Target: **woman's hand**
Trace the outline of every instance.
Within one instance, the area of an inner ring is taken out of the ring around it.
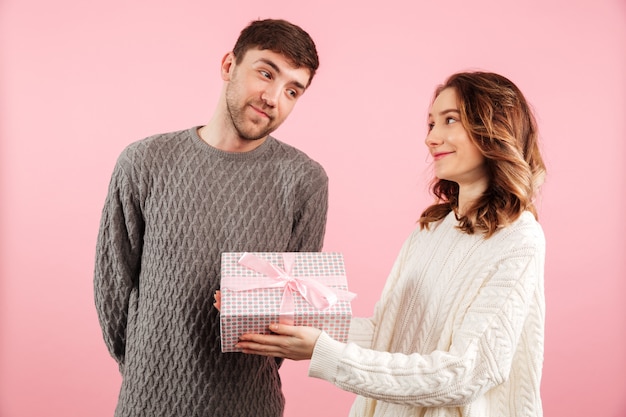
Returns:
[[[244,353],[278,357],[296,360],[303,360],[311,358],[315,344],[322,330],[310,327],[298,326],[293,326],[278,324],[273,324],[268,327],[274,333],[270,335],[250,334],[243,335],[236,346],[242,349]],[[219,290],[214,293],[214,306],[219,312],[221,307],[221,293]]]
[[[251,334],[246,334],[241,337],[236,347],[243,349],[243,353],[284,358],[295,360],[305,360],[311,358],[315,345],[320,334],[321,330],[312,327],[296,326],[292,326],[281,324],[273,324],[268,327],[274,333],[269,335]]]

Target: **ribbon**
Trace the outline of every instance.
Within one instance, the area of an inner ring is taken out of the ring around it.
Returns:
[[[339,289],[330,288],[317,281],[320,277],[300,277],[292,275],[292,269],[295,262],[296,252],[282,253],[284,268],[279,267],[251,253],[244,253],[239,260],[239,264],[264,275],[267,279],[258,279],[253,282],[243,282],[237,281],[230,283],[226,288],[235,291],[242,291],[263,288],[284,288],[279,313],[279,323],[293,325],[295,313],[294,292],[299,293],[310,304],[319,310],[326,310],[340,300],[352,300],[356,294]],[[340,277],[327,277],[331,279]]]

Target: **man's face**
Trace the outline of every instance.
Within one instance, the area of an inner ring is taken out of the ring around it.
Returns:
[[[228,82],[226,89],[226,103],[228,112],[234,128],[242,140],[255,140],[262,139],[278,128],[291,112],[299,97],[303,94],[310,80],[310,71],[305,68],[296,68],[282,55],[268,50],[250,49],[245,54],[240,63],[236,63],[234,55],[230,54],[225,58],[223,65],[223,75]]]

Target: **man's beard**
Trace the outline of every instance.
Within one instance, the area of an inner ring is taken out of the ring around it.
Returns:
[[[253,141],[265,138],[268,135],[275,130],[277,126],[272,125],[274,119],[271,115],[267,120],[267,124],[263,127],[248,121],[245,113],[250,103],[246,103],[243,107],[238,107],[236,104],[238,101],[236,96],[229,91],[227,91],[226,98],[226,103],[227,109],[232,125],[241,139]],[[258,103],[252,103],[255,107],[263,109],[264,105],[260,102]],[[252,127],[246,128],[246,123],[250,123]]]

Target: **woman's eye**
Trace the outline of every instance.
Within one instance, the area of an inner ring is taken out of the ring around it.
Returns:
[[[431,131],[434,127],[434,123],[430,122],[428,124],[428,131]]]
[[[456,122],[456,119],[452,118],[453,117],[450,117],[446,118],[446,124],[451,124]]]

